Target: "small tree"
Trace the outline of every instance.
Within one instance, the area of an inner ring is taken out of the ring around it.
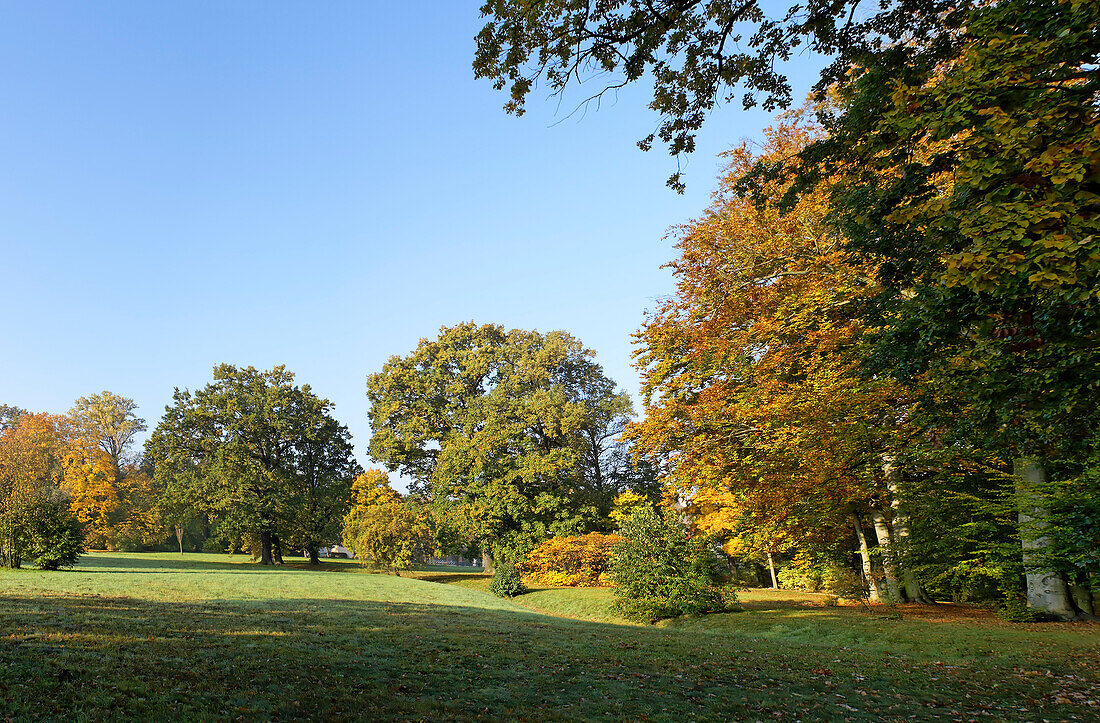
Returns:
[[[625,540],[615,547],[610,569],[610,578],[617,586],[615,593],[617,607],[627,617],[646,622],[653,622],[665,618],[720,611],[726,608],[728,599],[719,584],[722,567],[710,539],[704,536],[692,536],[689,526],[676,515],[659,513],[651,507],[644,507],[623,524],[622,531]]]
[[[399,575],[401,570],[423,561],[434,551],[436,538],[433,521],[428,509],[414,499],[403,497],[389,486],[387,477],[378,470],[369,470],[354,481],[355,504],[344,519],[343,540],[356,554],[363,564],[378,570],[386,570]]]

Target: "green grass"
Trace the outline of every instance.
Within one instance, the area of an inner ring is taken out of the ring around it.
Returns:
[[[366,574],[349,561],[327,561],[319,571],[300,566],[265,569],[226,555],[98,554],[88,555],[76,570],[51,573],[30,570],[0,572],[0,719],[268,719],[655,720],[1095,720],[1100,712],[1100,636],[1096,625],[1072,624],[1012,626],[987,618],[905,610],[900,621],[848,607],[822,608],[819,597],[757,590],[743,593],[745,610],[649,627],[617,624],[608,590],[539,590],[510,602],[485,593],[487,577],[467,568],[427,569],[402,577]]]

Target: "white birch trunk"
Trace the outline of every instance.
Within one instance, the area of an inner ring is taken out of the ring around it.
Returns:
[[[872,602],[877,602],[881,600],[881,596],[878,583],[873,574],[869,549],[863,529],[858,517],[855,513],[852,513],[851,518],[859,545],[859,551],[864,577],[868,585],[869,599]]]
[[[1028,605],[1032,610],[1064,619],[1071,619],[1076,615],[1068,586],[1062,576],[1055,571],[1038,569],[1040,552],[1049,546],[1049,539],[1041,534],[1048,525],[1046,521],[1049,512],[1037,497],[1035,489],[1046,482],[1046,473],[1036,458],[1018,459],[1013,466],[1018,482],[1018,520],[1021,530],[1023,560],[1025,569]]]

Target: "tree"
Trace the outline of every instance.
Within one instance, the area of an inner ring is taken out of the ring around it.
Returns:
[[[801,47],[833,58],[816,88],[820,100],[829,86],[844,80],[853,61],[864,64],[901,41],[932,47],[940,54],[951,52],[955,31],[964,21],[972,0],[887,0],[871,11],[857,12],[859,0],[792,3],[787,11],[772,16],[766,3],[755,0],[611,0],[607,2],[487,0],[480,11],[489,20],[478,35],[474,64],[475,77],[491,79],[495,90],[509,89],[508,112],[522,115],[528,93],[542,82],[559,97],[571,85],[591,80],[603,86],[581,103],[597,101],[605,94],[648,76],[654,85],[650,107],[662,117],[656,132],[638,142],[643,151],[650,148],[656,135],[674,156],[694,151],[696,134],[717,104],[730,101],[740,89],[744,108],[761,104],[767,111],[791,105],[791,84],[783,72],[783,64]],[[669,186],[683,190],[679,172],[669,178]]]
[[[68,500],[61,487],[69,438],[67,420],[63,417],[39,414],[21,416],[16,425],[0,432],[0,566],[18,568],[24,560],[48,569],[72,565],[83,550],[84,529],[69,510]]]
[[[330,416],[331,403],[316,396],[308,385],[295,386],[293,374],[280,365],[268,372],[222,364],[215,368],[213,382],[197,392],[175,389],[174,399],[150,439],[147,450],[162,484],[184,488],[181,497],[218,520],[225,534],[238,540],[255,537],[262,565],[280,560],[285,545],[311,550],[311,562],[317,563],[317,548],[337,538],[350,495],[350,486],[359,468],[353,457],[348,430]]]
[[[435,528],[428,508],[411,497],[404,497],[390,487],[387,476],[379,470],[369,470],[357,478],[353,486],[354,503],[343,520],[343,540],[356,554],[363,564],[379,569],[385,569],[399,575],[401,570],[424,561],[435,549]]]
[[[663,478],[692,510],[697,527],[721,534],[726,541],[745,536],[745,523],[776,532],[768,540],[753,534],[750,549],[762,548],[765,554],[779,552],[781,539],[835,538],[839,527],[846,524],[862,538],[865,520],[873,519],[893,598],[922,597],[914,578],[904,593],[898,585],[900,556],[893,553],[906,536],[905,510],[887,463],[910,445],[918,430],[907,416],[912,390],[889,378],[868,378],[861,372],[863,325],[855,309],[876,292],[875,267],[847,252],[844,239],[825,223],[829,208],[824,191],[805,195],[784,215],[777,206],[786,186],[773,182],[762,204],[736,189],[736,182],[756,164],[790,161],[819,131],[794,117],[767,131],[767,141],[758,152],[745,144],[729,153],[730,164],[713,205],[704,216],[679,230],[681,257],[670,265],[678,279],[677,294],[662,304],[639,332],[638,365],[642,370],[647,415],[632,430],[641,448],[660,464]]]
[[[460,507],[491,568],[491,555],[514,548],[527,549],[551,534],[580,534],[604,525],[615,492],[605,446],[630,412],[630,400],[615,388],[579,341],[560,330],[543,334],[469,322],[441,330],[437,340],[423,340],[409,356],[391,358],[380,371],[367,377],[372,435],[370,450],[373,458],[414,479],[412,489],[428,496],[435,507]]]
[[[69,414],[75,428],[108,456],[114,469],[116,483],[121,479],[126,461],[126,455],[136,435],[146,430],[145,420],[135,415],[136,402],[108,391],[78,398]]]
[[[871,370],[901,378],[925,375],[939,390],[922,401],[928,415],[954,421],[947,428],[954,439],[1015,461],[1021,527],[1033,530],[1047,514],[1040,491],[1052,473],[1064,478],[1083,473],[1100,404],[1100,292],[1100,141],[1095,132],[1100,116],[1097,106],[1100,10],[1095,3],[1009,0],[975,7],[956,36],[950,56],[922,44],[895,47],[876,64],[855,73],[838,95],[841,111],[828,120],[830,138],[806,154],[806,164],[818,170],[801,183],[822,182],[831,186],[835,217],[858,252],[880,260],[881,292],[865,313],[879,329]],[[1037,568],[1044,536],[1024,536],[1029,598],[1033,609],[1067,618],[1076,612],[1067,586],[1051,568]]]
[[[28,411],[16,406],[4,404],[0,404],[0,431],[11,429],[18,425],[20,419],[29,413]]]

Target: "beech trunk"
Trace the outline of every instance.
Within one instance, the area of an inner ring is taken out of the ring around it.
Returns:
[[[779,589],[779,585],[775,567],[771,551],[769,549],[767,556],[773,589]]]
[[[1037,458],[1018,459],[1013,466],[1017,478],[1018,520],[1021,530],[1023,564],[1025,569],[1028,607],[1035,611],[1062,619],[1072,619],[1076,614],[1070,591],[1065,579],[1055,571],[1043,568],[1041,557],[1051,542],[1042,533],[1048,526],[1049,511],[1043,504],[1036,490],[1047,481],[1046,473]]]
[[[872,602],[877,602],[881,600],[881,594],[879,588],[878,582],[873,573],[870,552],[862,526],[858,517],[855,513],[852,513],[851,518],[859,545],[859,553],[862,566],[863,575],[868,587],[868,599]]]
[[[930,604],[936,603],[924,590],[910,566],[911,560],[909,548],[910,532],[908,515],[902,509],[899,485],[901,474],[893,456],[885,456],[884,461],[884,470],[888,490],[891,496],[890,506],[892,511],[891,543],[897,568],[900,575],[901,592],[905,600]]]
[[[886,599],[890,602],[896,603],[904,601],[899,584],[896,561],[888,524],[881,510],[874,509],[871,516],[881,554],[885,580],[886,594]]]

